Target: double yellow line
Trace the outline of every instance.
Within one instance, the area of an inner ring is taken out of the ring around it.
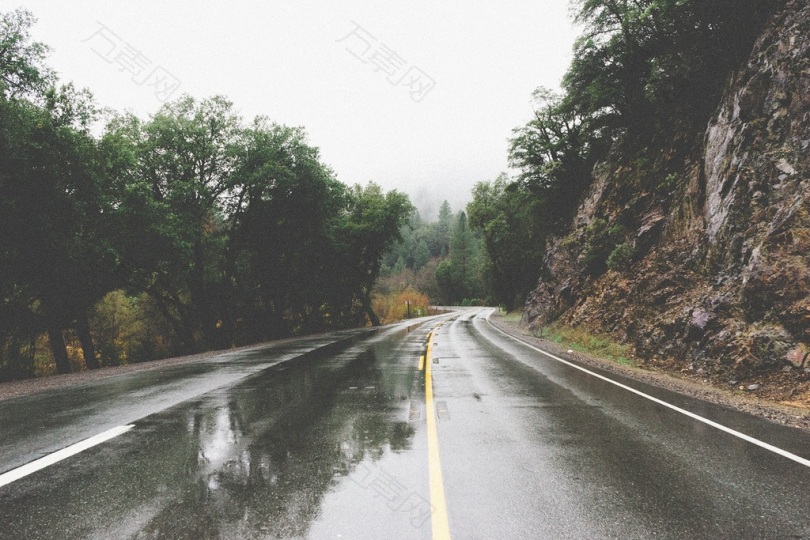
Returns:
[[[432,331],[428,336],[426,354],[420,358],[420,371],[424,365],[425,373],[425,392],[428,445],[428,458],[431,502],[432,508],[432,531],[434,539],[450,539],[450,535],[443,482],[441,468],[436,420],[436,413],[433,396],[432,382],[431,357],[434,333]]]

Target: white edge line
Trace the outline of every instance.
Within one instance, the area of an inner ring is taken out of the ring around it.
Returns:
[[[762,441],[686,410],[654,397],[628,386],[594,372],[551,354],[497,328],[489,319],[492,313],[486,317],[487,323],[495,330],[517,342],[550,358],[569,366],[654,402],[715,428],[784,457],[810,468],[810,460],[804,458]]]
[[[116,427],[69,446],[46,456],[14,469],[0,475],[0,487],[4,486],[74,455],[118,436],[132,429],[135,425],[125,425]]]

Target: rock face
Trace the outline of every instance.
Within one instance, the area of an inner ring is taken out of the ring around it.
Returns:
[[[810,352],[810,4],[805,0],[791,0],[773,17],[757,41],[747,64],[733,76],[705,133],[695,136],[691,151],[675,160],[665,151],[650,149],[648,159],[613,157],[595,167],[593,184],[574,221],[570,235],[551,241],[539,284],[526,303],[525,317],[531,325],[541,326],[555,320],[612,334],[619,341],[632,343],[641,360],[667,359],[713,374],[750,375],[761,371],[810,366],[806,350]],[[598,235],[612,239],[616,251],[620,243],[633,248],[629,265],[607,264],[613,269],[595,271],[588,264]]]

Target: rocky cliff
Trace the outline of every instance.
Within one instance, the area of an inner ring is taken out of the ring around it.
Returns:
[[[705,130],[700,133],[666,133],[632,158],[616,154],[595,167],[592,186],[567,236],[555,239],[550,244],[539,284],[526,303],[525,318],[531,326],[544,326],[555,320],[612,335],[617,340],[632,344],[640,361],[668,363],[722,380],[741,381],[761,373],[784,372],[797,379],[808,378],[804,368],[810,368],[810,68],[810,2],[787,1],[758,37],[747,63],[730,77],[721,102]]]

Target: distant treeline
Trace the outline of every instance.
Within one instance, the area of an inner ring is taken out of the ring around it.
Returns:
[[[471,230],[464,210],[454,214],[448,202],[444,200],[435,223],[423,220],[417,212],[413,213],[400,231],[401,240],[393,244],[383,257],[381,277],[375,291],[382,294],[389,294],[410,289],[423,293],[437,305],[478,305],[486,303],[490,299],[486,285],[486,255],[483,250],[481,235]]]
[[[339,182],[301,129],[278,125],[262,117],[246,124],[224,96],[201,100],[186,96],[167,104],[145,121],[127,113],[108,116],[100,136],[90,130],[101,118],[90,94],[59,83],[43,61],[48,47],[30,40],[33,16],[23,9],[0,15],[0,380],[30,376],[47,370],[49,361],[61,372],[243,344],[285,335],[378,322],[371,303],[372,288],[379,274],[382,255],[392,245],[413,208],[404,193],[384,193],[377,184],[349,187]]]

